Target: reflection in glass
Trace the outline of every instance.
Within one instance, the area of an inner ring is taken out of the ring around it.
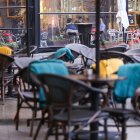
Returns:
[[[7,0],[7,6],[12,8],[7,8],[7,16],[12,18],[19,17],[23,16],[23,15],[25,11],[25,9],[24,8],[20,8],[20,6],[25,6],[25,0]]]

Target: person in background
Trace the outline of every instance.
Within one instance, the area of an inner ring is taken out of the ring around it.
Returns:
[[[78,32],[78,28],[76,24],[73,23],[72,18],[68,18],[67,21],[67,23],[65,29],[66,35],[68,35],[69,43],[77,43],[79,40]]]
[[[100,34],[100,39],[101,45],[105,47],[105,42],[104,44],[105,37],[105,33],[106,27],[105,23],[104,23],[102,18],[100,18],[100,28],[99,26]]]
[[[101,34],[105,31],[106,27],[106,25],[104,23],[102,18],[100,18],[100,32]]]
[[[106,29],[106,25],[104,23],[102,18],[100,18],[100,24],[99,28],[100,34],[100,38],[99,38],[101,45],[105,47],[104,41],[105,39],[105,34],[104,34]],[[93,37],[93,41],[91,41],[91,45],[95,46],[95,42],[96,42],[95,38],[96,28],[94,27],[93,26],[91,32],[95,33],[94,34]]]
[[[80,16],[78,16],[76,21],[74,22],[77,23],[83,23],[84,22],[82,17]]]
[[[72,34],[76,34],[74,35],[78,34],[78,30],[77,26],[73,23],[72,18],[68,18],[67,21],[67,23],[65,28],[66,34],[71,35]]]

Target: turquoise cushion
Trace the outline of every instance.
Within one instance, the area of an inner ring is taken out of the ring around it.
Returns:
[[[58,58],[64,54],[66,57],[66,61],[65,59],[66,63],[68,61],[74,61],[74,57],[70,49],[68,48],[63,48],[59,49],[55,52],[53,56],[55,57],[52,59],[57,59]]]
[[[117,81],[115,84],[114,95],[116,96],[114,96],[116,101],[119,102],[124,102],[127,98],[131,98],[133,97],[136,90],[140,85],[140,63],[135,63],[133,64],[126,64],[120,67],[118,71],[118,76],[122,77],[126,77],[126,79],[121,81]]]
[[[30,71],[36,74],[49,73],[57,74],[62,75],[67,75],[69,74],[68,69],[65,65],[63,61],[62,60],[58,60],[53,59],[49,60],[39,60],[31,62],[29,66]]]

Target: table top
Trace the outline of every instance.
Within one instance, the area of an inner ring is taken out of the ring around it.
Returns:
[[[70,75],[67,77],[80,80],[87,82],[95,83],[104,84],[116,81],[120,80],[124,80],[127,78],[123,77],[120,77],[114,74],[114,75],[106,77],[98,77],[95,75],[88,77],[90,76],[80,75]]]

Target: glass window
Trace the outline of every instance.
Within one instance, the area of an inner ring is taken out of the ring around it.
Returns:
[[[0,32],[1,36],[0,43],[11,43],[11,45],[17,47],[21,47],[24,43],[25,45],[25,41],[26,23],[26,14],[25,16],[26,8],[25,4],[26,6],[25,0],[2,0],[0,3],[0,29],[1,27]]]
[[[48,0],[40,0],[40,32],[41,30],[40,37],[40,47],[57,46],[63,46],[71,41],[67,35],[66,32],[67,19],[70,18],[72,19],[72,23],[76,24],[78,22],[88,23],[92,23],[92,28],[95,28],[95,0]],[[102,13],[101,16],[106,25],[106,31],[108,27],[109,28],[116,27],[116,14],[112,13],[111,15],[111,13],[117,10],[116,6],[118,5],[114,1],[112,5],[112,0],[108,1],[102,1],[101,9]],[[109,12],[110,12],[110,14],[108,13],[107,14],[102,12]],[[80,40],[81,42],[81,39],[77,40],[79,41]],[[76,41],[74,40],[73,40],[74,42]]]

